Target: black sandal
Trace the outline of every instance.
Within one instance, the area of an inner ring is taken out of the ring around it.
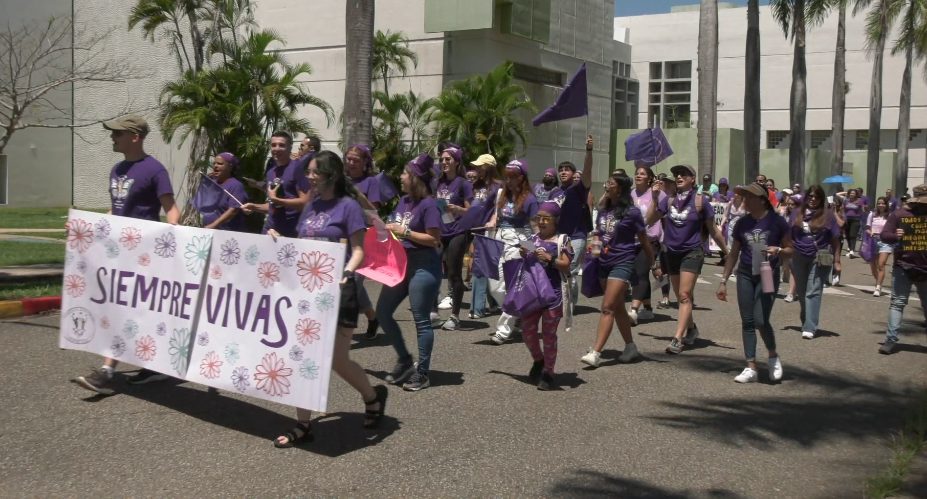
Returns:
[[[274,439],[274,446],[277,448],[291,448],[300,443],[305,442],[312,442],[314,438],[310,422],[302,423],[298,421],[295,427],[284,434],[279,436]],[[280,437],[287,438],[286,442],[282,443],[280,441]]]
[[[367,409],[365,412],[365,418],[363,427],[369,429],[375,428],[380,424],[385,412],[386,402],[388,395],[388,391],[385,385],[378,385],[374,387],[376,395],[374,400],[364,403],[368,406],[379,403],[379,407],[377,410]]]

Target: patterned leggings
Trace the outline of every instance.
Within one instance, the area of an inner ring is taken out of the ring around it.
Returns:
[[[556,308],[540,311],[522,318],[522,332],[524,342],[535,361],[544,360],[544,373],[553,374],[557,355],[557,332],[560,320],[563,315],[562,306]],[[543,337],[543,352],[538,332],[538,322],[541,318],[541,333]]]

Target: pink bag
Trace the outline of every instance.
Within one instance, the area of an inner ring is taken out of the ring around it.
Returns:
[[[385,240],[380,241],[377,236],[377,230],[371,228],[366,231],[364,242],[364,264],[355,272],[389,287],[394,287],[404,280],[407,267],[407,257],[405,249],[400,241],[390,232],[386,231],[388,235]]]

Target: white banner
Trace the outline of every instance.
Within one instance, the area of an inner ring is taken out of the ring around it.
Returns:
[[[316,410],[325,410],[345,253],[343,244],[282,238],[275,242],[268,236],[194,228],[75,210],[69,212],[65,270],[63,279],[60,347],[92,352],[177,377],[286,404]]]

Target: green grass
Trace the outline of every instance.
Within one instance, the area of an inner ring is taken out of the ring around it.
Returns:
[[[18,236],[36,238],[46,238],[64,240],[67,238],[67,233],[62,228],[61,232],[44,232],[40,233],[22,232],[8,232],[2,234],[8,236]]]
[[[0,207],[0,229],[14,229],[18,228],[29,229],[43,229],[47,228],[56,229],[63,229],[65,223],[69,207],[43,208],[34,208]],[[103,212],[108,211],[105,209],[91,209],[87,211]]]
[[[65,245],[55,242],[32,242],[10,241],[0,240],[0,267],[37,264],[63,263],[65,258]]]
[[[60,278],[53,278],[27,282],[28,283],[0,283],[0,301],[5,300],[15,300],[25,298],[48,296],[61,296],[62,282]]]
[[[879,474],[866,481],[866,497],[880,499],[896,495],[904,485],[904,481],[913,460],[927,448],[927,391],[917,397],[914,406],[906,417],[903,429],[892,440],[892,457],[887,467]]]

